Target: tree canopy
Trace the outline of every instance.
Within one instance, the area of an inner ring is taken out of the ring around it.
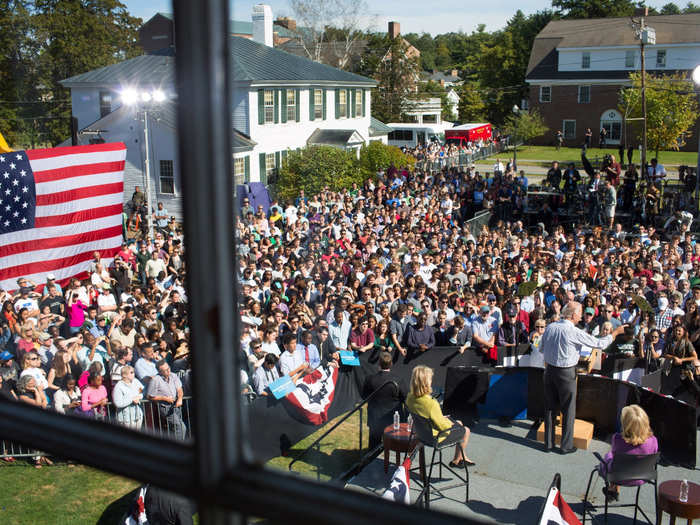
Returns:
[[[665,76],[647,75],[646,82],[647,116],[647,145],[649,150],[656,151],[670,149],[677,150],[685,144],[685,140],[691,128],[698,118],[698,105],[692,84],[683,74],[676,74]],[[641,75],[637,72],[629,74],[632,86],[620,92],[620,111],[628,118],[642,118],[641,95]],[[641,126],[635,124],[628,127],[636,140],[641,142]]]

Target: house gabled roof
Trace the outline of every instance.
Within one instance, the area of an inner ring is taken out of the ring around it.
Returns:
[[[639,41],[635,34],[635,29],[630,18],[616,18],[561,20],[550,21],[535,38],[554,38],[561,39],[558,45],[559,48],[594,47],[613,46],[639,46]],[[657,45],[689,43],[700,43],[700,13],[693,14],[649,16],[645,18],[646,25],[655,30]]]
[[[344,84],[355,84],[376,85],[376,81],[372,79],[309,60],[309,59],[299,56],[240,37],[232,37],[232,73],[235,81],[263,82],[267,81],[272,82],[324,82]]]
[[[243,37],[231,37],[231,53],[232,69],[234,81],[257,83],[295,82],[328,84],[377,85],[375,80],[338,69],[258,43]],[[142,55],[113,65],[107,66],[65,79],[59,82],[65,87],[104,86],[122,86],[145,85],[166,87],[174,85],[174,58],[172,48],[159,54]]]
[[[371,116],[369,131],[369,137],[387,135],[394,130],[393,129],[377,119]]]
[[[601,19],[555,20],[548,23],[537,36],[533,43],[526,74],[526,80],[549,79],[628,79],[630,70],[613,70],[558,71],[558,50],[569,48],[626,47],[639,47],[639,41],[635,35],[634,26],[629,18],[605,18]],[[645,18],[647,25],[655,29],[657,45],[700,43],[700,12],[696,14],[652,16]]]

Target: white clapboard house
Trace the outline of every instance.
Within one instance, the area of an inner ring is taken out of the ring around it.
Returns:
[[[374,139],[387,143],[388,127],[370,117],[371,91],[376,81],[275,49],[264,31],[260,31],[262,42],[239,37],[231,37],[233,81],[232,106],[234,175],[236,183],[253,182],[271,183],[288,151],[314,144],[326,144],[341,148],[357,150]],[[144,114],[148,117],[149,152],[152,204],[162,201],[171,214],[179,217],[181,184],[177,156],[175,105],[178,101],[174,83],[174,50],[170,49],[140,56],[63,80],[61,84],[71,90],[72,114],[77,118],[80,144],[92,140],[123,141],[128,148],[124,195],[129,200],[135,186],[146,187],[145,171]],[[127,105],[123,103],[123,93],[127,88],[150,92],[158,90],[165,95],[166,101]],[[267,24],[272,18],[270,13],[266,20],[252,22]]]

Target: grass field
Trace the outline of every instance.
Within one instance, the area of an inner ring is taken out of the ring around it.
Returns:
[[[305,458],[294,464],[293,472],[324,481],[328,481],[342,474],[361,458],[362,453],[366,452],[368,447],[368,429],[365,416],[362,435],[362,450],[359,446],[359,414],[355,413],[322,441],[320,449],[310,451]],[[328,428],[343,416],[339,416],[326,427],[317,431],[292,447],[288,455],[273,458],[267,463],[267,467],[288,471],[288,467],[292,460],[297,457],[310,445]]]
[[[139,482],[117,476],[80,465],[70,466],[63,464],[36,469],[29,463],[20,460],[14,465],[3,465],[0,470],[0,523],[11,525],[77,525],[88,524],[111,525],[116,524],[125,511],[129,508]]]
[[[57,463],[53,466],[37,469],[30,463],[19,459],[12,465],[1,462],[0,469],[0,525],[115,525],[133,501],[139,482],[80,465],[71,466]],[[294,465],[293,472],[326,482],[337,477],[357,462],[368,447],[368,430],[365,419],[361,450],[359,446],[359,414],[355,414],[324,439],[319,450],[314,450]],[[289,455],[273,458],[267,463],[268,467],[288,472],[289,463],[325,431],[323,427],[291,448]]]
[[[561,148],[558,152],[555,147],[541,146],[520,146],[517,151],[518,159],[518,165],[536,165],[547,166],[554,160],[558,160],[560,164],[571,162],[580,163],[581,148]],[[670,166],[685,165],[695,166],[697,162],[697,152],[686,152],[664,151],[659,153],[658,159],[661,164]],[[597,157],[601,158],[606,154],[614,154],[617,158],[617,148],[602,149],[596,148],[590,148],[587,153],[588,158],[593,160]],[[512,149],[493,156],[503,159],[512,158]],[[633,162],[640,164],[640,152],[636,149],[633,156]],[[654,157],[654,151],[648,151],[648,160]],[[628,162],[625,156],[624,163]]]

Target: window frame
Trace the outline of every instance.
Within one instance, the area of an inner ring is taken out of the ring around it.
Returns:
[[[100,90],[98,93],[99,103],[99,107],[100,119],[111,113],[112,111],[114,100],[114,95],[112,91],[106,90]]]
[[[296,97],[296,89],[286,89],[286,112],[287,110],[286,118],[287,122],[296,122],[296,114],[298,101]],[[291,99],[294,102],[289,103]]]
[[[353,101],[355,108],[355,113],[356,117],[362,117],[362,110],[363,106],[362,102],[363,94],[363,89],[356,89],[354,93],[355,100]]]
[[[175,196],[177,194],[175,186],[175,178],[174,161],[171,159],[159,159],[158,185],[160,194],[169,195]],[[163,179],[170,179],[170,183],[172,184],[172,191],[164,191]],[[163,174],[164,166],[167,166],[166,170],[171,172],[168,176]]]
[[[293,525],[337,524],[350,525],[397,522],[407,525],[425,525],[426,521],[450,525],[480,523],[472,519],[390,502],[369,494],[361,494],[264,469],[253,461],[244,404],[235,393],[240,392],[240,377],[231,371],[238,370],[238,352],[232,351],[239,332],[239,319],[233,299],[238,296],[238,282],[229,278],[237,271],[232,218],[237,207],[233,195],[230,147],[232,131],[230,105],[231,89],[228,28],[229,12],[227,0],[173,0],[177,49],[175,78],[179,97],[190,102],[178,106],[178,165],[181,173],[205,174],[207,184],[199,177],[182,176],[184,222],[187,251],[198,255],[188,259],[190,315],[192,335],[194,415],[196,428],[206,428],[193,443],[178,442],[91,420],[68,417],[23,404],[0,400],[0,418],[3,422],[2,437],[98,468],[171,490],[196,500],[201,523],[225,525],[242,522],[241,515],[259,516]],[[233,257],[221,257],[222,250],[232,253]],[[83,446],[88,435],[92,446]]]
[[[591,101],[591,86],[589,85],[580,85],[578,86],[577,95],[577,100],[579,104],[589,104]],[[582,92],[584,92],[584,87],[587,91],[587,100],[582,100]]]
[[[665,49],[657,49],[656,52],[656,56],[655,67],[658,68],[666,68],[667,58],[667,50]],[[659,61],[662,56],[663,60]]]
[[[338,118],[348,118],[347,103],[348,89],[344,88],[340,88],[337,93],[338,93],[338,99],[337,103],[338,111]]]
[[[576,120],[574,119],[563,119],[562,122],[562,132],[565,140],[566,139],[575,139],[576,137]],[[573,123],[573,134],[567,134],[566,129],[567,131],[566,124],[569,123]]]
[[[275,103],[274,105],[275,94],[274,89],[263,89],[263,112],[264,110],[263,124],[270,124],[274,123],[275,119]],[[268,93],[269,95],[269,105],[268,102]],[[268,111],[269,113],[269,121],[268,118]]]
[[[625,68],[635,68],[636,54],[635,50],[626,50],[625,53]]]
[[[245,176],[245,157],[234,157],[233,162],[234,185],[238,185],[246,183]],[[238,165],[240,162],[240,173],[238,170]]]
[[[552,86],[547,86],[541,85],[539,89],[539,102],[542,103],[551,103],[552,101]],[[545,89],[548,90],[548,100],[543,99],[543,92]]]
[[[590,69],[591,65],[591,52],[589,51],[583,51],[581,57],[581,69]]]
[[[314,104],[314,120],[323,120],[323,107],[324,103],[323,96],[323,89],[313,88]]]

